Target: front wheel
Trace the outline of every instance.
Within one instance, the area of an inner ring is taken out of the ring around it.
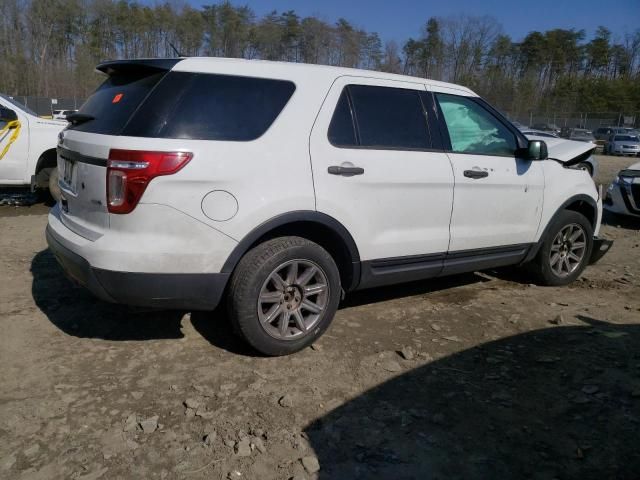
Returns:
[[[242,258],[232,277],[228,294],[228,309],[234,328],[255,349],[266,355],[285,355],[301,350],[312,343],[325,332],[333,319],[339,303],[341,291],[339,271],[331,255],[319,245],[301,237],[281,237],[264,242],[251,250]]]
[[[530,265],[531,269],[541,284],[551,286],[558,286],[570,284],[581,274],[588,264],[593,244],[593,230],[591,224],[584,215],[574,211],[564,210],[558,214],[552,223],[535,258]]]

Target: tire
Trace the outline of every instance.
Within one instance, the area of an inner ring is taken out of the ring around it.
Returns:
[[[593,228],[585,216],[577,212],[569,210],[563,210],[552,221],[541,246],[535,258],[530,265],[530,269],[540,284],[550,286],[560,286],[569,284],[576,280],[588,264],[593,245]],[[570,254],[579,259],[572,258]],[[574,235],[579,235],[573,240]],[[579,247],[583,243],[583,248]]]
[[[57,167],[53,167],[55,168],[50,169],[48,180],[48,187],[49,193],[55,202],[59,202],[61,194],[60,188],[58,182],[58,171]]]
[[[319,245],[304,238],[291,236],[272,239],[257,246],[245,254],[234,271],[230,283],[227,300],[230,319],[235,330],[256,350],[266,355],[275,356],[291,354],[306,347],[318,339],[328,328],[337,310],[341,295],[341,285],[339,271],[331,255]]]

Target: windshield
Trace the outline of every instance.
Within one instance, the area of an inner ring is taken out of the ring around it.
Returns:
[[[35,116],[38,114],[26,106],[7,96],[3,94],[0,94],[0,97],[4,100],[16,107],[29,114]]]
[[[614,137],[614,141],[627,141],[638,142],[640,141],[639,137],[635,136],[627,135],[617,135]]]

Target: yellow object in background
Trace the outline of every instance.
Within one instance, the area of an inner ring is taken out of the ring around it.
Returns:
[[[14,130],[10,137],[8,143],[2,150],[0,153],[0,159],[1,161],[8,151],[10,147],[15,141],[18,137],[20,132],[21,126],[20,122],[17,120],[8,122],[4,127],[0,128],[0,139],[4,139],[5,132],[12,130]]]

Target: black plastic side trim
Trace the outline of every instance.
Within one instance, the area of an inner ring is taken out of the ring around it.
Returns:
[[[96,70],[100,71],[109,75],[118,72],[142,71],[146,70],[151,71],[169,71],[179,62],[184,58],[162,58],[160,59],[143,59],[121,60],[108,61],[97,65]]]
[[[498,267],[517,264],[527,255],[533,244],[522,244],[442,253],[371,260],[362,262],[362,277],[357,289],[362,289],[407,282]]]
[[[89,156],[67,149],[63,147],[57,147],[57,152],[60,157],[66,159],[70,160],[74,162],[90,164],[96,166],[107,167],[107,159],[98,158]]]
[[[256,241],[278,227],[282,227],[288,224],[299,222],[308,222],[322,225],[330,229],[340,237],[349,253],[352,265],[351,285],[342,285],[347,290],[351,290],[355,288],[360,278],[360,256],[355,242],[346,228],[339,222],[331,216],[315,211],[302,210],[285,213],[266,221],[257,227],[244,237],[235,248],[224,264],[220,271],[231,274],[242,257]]]
[[[477,249],[453,252],[449,253],[445,260],[441,276],[450,275],[505,266],[518,264],[524,259],[534,244],[520,244],[505,246]]]
[[[579,194],[571,197],[564,202],[556,211],[547,224],[538,242],[531,249],[528,254],[521,263],[526,263],[534,259],[548,233],[548,230],[559,213],[564,210],[571,204],[579,201],[583,201],[589,204],[594,210],[594,216],[587,219],[591,222],[592,226],[595,226],[597,221],[597,212],[598,210],[596,201],[587,195],[583,194]]]
[[[374,260],[362,262],[362,271],[358,289],[362,289],[407,282],[435,277],[442,271],[445,255],[443,252],[442,254],[419,255]]]

